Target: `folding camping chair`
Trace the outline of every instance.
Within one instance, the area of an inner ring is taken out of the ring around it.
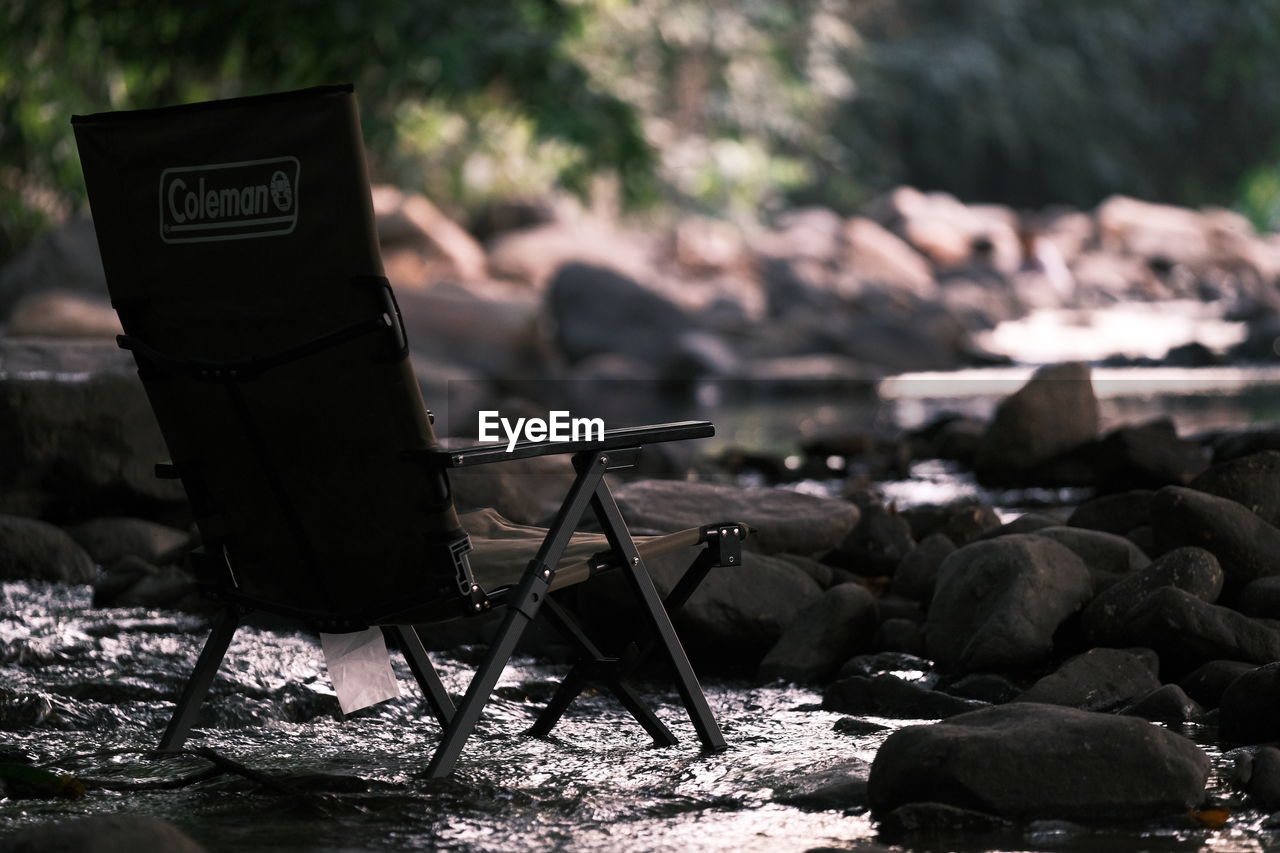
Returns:
[[[131,352],[173,460],[156,466],[158,476],[181,478],[203,539],[196,566],[201,585],[222,607],[160,745],[175,750],[185,741],[239,622],[252,610],[284,615],[317,630],[337,633],[379,627],[396,638],[434,714],[446,730],[427,770],[434,778],[450,774],[524,628],[544,612],[582,654],[531,731],[545,736],[588,683],[609,688],[658,744],[675,744],[676,738],[626,681],[648,651],[670,663],[680,697],[706,750],[724,749],[723,739],[669,618],[713,566],[738,565],[746,526],[722,522],[638,542],[631,537],[603,475],[632,466],[644,444],[712,436],[710,423],[694,422],[609,430],[601,441],[440,450],[408,359],[408,343],[393,292],[383,275],[352,87],[341,86],[159,109],[73,117],[73,122],[113,305],[125,331],[118,343]],[[490,511],[458,517],[451,500],[448,470],[532,456],[572,452],[577,476],[535,553],[511,554],[519,529]],[[650,635],[640,652],[607,658],[551,594],[605,571],[620,571],[639,604]],[[475,616],[505,607],[501,628],[456,710],[412,626]],[[666,550],[699,546],[689,569],[662,602],[644,564]],[[604,535],[573,532],[589,508]]]

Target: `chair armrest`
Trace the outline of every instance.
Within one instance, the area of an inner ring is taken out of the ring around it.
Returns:
[[[539,456],[602,450],[614,450],[639,447],[648,444],[710,437],[715,435],[714,425],[705,421],[686,421],[666,424],[620,428],[604,431],[602,439],[597,441],[541,442],[519,442],[509,452],[505,443],[480,445],[454,450],[437,452],[445,459],[446,467],[458,468]]]

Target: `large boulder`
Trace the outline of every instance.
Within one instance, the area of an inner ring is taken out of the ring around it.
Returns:
[[[72,521],[109,513],[147,516],[180,514],[186,498],[178,481],[156,479],[153,466],[169,456],[130,356],[106,341],[0,340],[0,512]]]
[[[1128,575],[1097,595],[1084,610],[1082,622],[1086,637],[1094,645],[1111,645],[1125,642],[1130,635],[1129,612],[1152,592],[1163,587],[1177,587],[1209,603],[1215,602],[1222,589],[1223,575],[1217,560],[1211,553],[1201,548],[1185,547],[1167,553],[1142,570]]]
[[[758,677],[766,680],[778,678],[799,682],[824,680],[834,674],[845,661],[869,645],[879,622],[875,598],[861,584],[845,583],[831,588],[796,614],[779,639],[762,661],[757,671]]]
[[[91,582],[96,574],[95,563],[72,537],[57,527],[34,519],[0,515],[0,580],[30,579],[79,584]]]
[[[1079,363],[1066,363],[1040,368],[1022,388],[1002,401],[980,444],[975,461],[976,471],[981,481],[995,485],[1020,484],[1037,469],[1059,456],[1093,440],[1098,430],[1098,404],[1091,384],[1089,367]]]
[[[1185,737],[1140,719],[1030,703],[1017,703],[973,711],[930,726],[910,726],[889,736],[875,756],[869,780],[869,796],[874,815],[882,815],[911,802],[938,802],[1015,819],[1058,818],[1092,823],[1128,820],[1183,813],[1201,802],[1210,765],[1209,757]]]
[[[642,480],[617,486],[613,494],[631,527],[659,533],[673,532],[689,527],[719,521],[736,521],[748,524],[754,531],[748,542],[751,548],[770,554],[782,553],[821,556],[839,544],[859,521],[858,509],[850,502],[812,496],[777,488],[743,488],[718,484],[664,480]]]
[[[937,298],[938,286],[924,257],[899,237],[872,220],[861,217],[853,217],[846,222],[844,229],[846,257],[845,265],[862,283],[925,299]]]
[[[1016,669],[1040,663],[1053,649],[1053,634],[1068,617],[1079,610],[1092,594],[1092,581],[1088,569],[1073,551],[1045,537],[1023,534],[977,542],[953,552],[942,564],[925,628],[926,647],[930,656],[946,667],[967,671]]]
[[[1280,574],[1280,530],[1236,502],[1187,488],[1170,486],[1158,491],[1152,503],[1152,523],[1157,550],[1161,552],[1188,545],[1205,548],[1217,557],[1228,583],[1242,585],[1261,577]]]

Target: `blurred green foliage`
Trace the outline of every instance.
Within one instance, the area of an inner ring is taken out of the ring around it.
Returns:
[[[80,203],[83,189],[67,120],[72,113],[143,107],[346,81],[357,84],[374,176],[427,194],[457,215],[492,200],[564,189],[585,194],[601,175],[613,176],[624,204],[753,220],[793,203],[822,203],[847,212],[898,183],[951,191],[963,198],[1030,206],[1064,202],[1088,208],[1112,192],[1183,204],[1234,204],[1261,224],[1280,225],[1280,0],[468,0],[226,0],[210,4],[167,0],[8,0],[0,6],[0,263],[42,227]]]

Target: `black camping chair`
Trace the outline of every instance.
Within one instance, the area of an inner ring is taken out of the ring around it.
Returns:
[[[592,681],[607,686],[659,745],[677,740],[625,681],[648,650],[670,662],[680,696],[705,749],[723,750],[725,743],[667,614],[683,604],[712,566],[737,565],[745,525],[716,523],[661,537],[633,540],[606,483],[604,473],[631,467],[645,444],[712,436],[710,423],[693,422],[607,431],[600,441],[439,450],[409,360],[404,328],[380,259],[355,100],[351,87],[341,86],[167,108],[72,118],[111,296],[125,332],[119,345],[131,351],[172,457],[156,473],[182,480],[203,538],[197,569],[202,587],[223,606],[160,744],[174,750],[184,742],[240,620],[250,611],[269,611],[329,633],[379,627],[394,635],[445,734],[428,767],[431,776],[448,775],[522,633],[534,616],[545,612],[582,654],[531,731],[546,735],[576,696]],[[571,452],[577,475],[549,530],[521,528],[488,511],[458,517],[451,500],[448,469]],[[606,658],[551,594],[608,570],[623,573],[652,633],[640,654]],[[412,626],[483,614],[504,607],[506,616],[459,708],[455,709]],[[689,569],[662,602],[644,562],[669,549],[699,547]],[[573,532],[588,509],[599,520],[604,535]],[[519,550],[534,535],[541,545]]]

